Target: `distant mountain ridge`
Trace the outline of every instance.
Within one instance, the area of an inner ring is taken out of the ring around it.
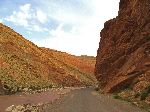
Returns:
[[[41,48],[29,41],[24,38],[23,37],[23,36],[16,32],[12,29],[0,23],[0,81],[1,79],[3,85],[12,92],[13,92],[27,88],[36,89],[45,88],[53,86],[75,86],[90,85],[94,84],[96,80],[94,76],[94,68],[95,63],[93,60],[88,62],[87,62],[79,57],[71,55],[54,50],[45,48]]]

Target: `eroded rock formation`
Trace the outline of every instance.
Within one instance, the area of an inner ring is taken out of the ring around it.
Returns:
[[[141,85],[143,88],[145,84],[149,85],[150,79],[150,1],[148,0],[120,0],[119,12],[117,17],[108,21],[104,24],[104,29],[100,32],[101,40],[100,38],[99,48],[97,52],[96,68],[95,73],[97,78],[99,82],[99,87],[105,92],[114,92],[114,91],[122,89],[132,84],[134,89],[139,90]]]

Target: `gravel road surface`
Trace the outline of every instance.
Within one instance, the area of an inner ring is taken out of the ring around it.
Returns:
[[[97,93],[97,92],[90,88],[84,88],[86,89],[75,90],[69,93],[64,97],[48,106],[42,111],[45,112],[147,112],[143,110],[142,110],[135,106],[127,102],[121,101],[113,98],[107,95],[101,95]]]

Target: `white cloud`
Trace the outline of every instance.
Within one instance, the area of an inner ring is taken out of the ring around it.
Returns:
[[[50,31],[46,28],[38,26],[40,25],[33,24],[33,25],[28,27],[27,30],[29,30],[31,33],[32,31],[39,32],[46,32]]]
[[[69,52],[67,53],[79,55],[83,54],[87,54],[92,56],[93,54],[94,56],[96,55],[96,51],[98,47],[99,39],[99,33],[96,33],[100,31],[95,28],[93,28],[92,23],[88,23],[89,27],[86,26],[82,26],[78,31],[76,27],[74,27],[69,31],[71,32],[65,32],[63,28],[63,24],[61,24],[54,30],[50,31],[50,34],[53,35],[49,38],[41,40],[36,42],[39,46],[44,46],[55,49],[62,51]],[[90,28],[91,26],[92,28],[92,29]]]
[[[82,0],[81,2],[82,2],[88,7],[89,7],[92,12],[93,13],[88,14],[89,9],[82,10],[78,12],[75,10],[69,10],[69,8],[65,8],[60,5],[54,4],[53,3],[48,1],[46,3],[44,0],[43,5],[47,8],[47,12],[48,16],[60,22],[59,26],[55,29],[51,30],[50,33],[51,35],[45,39],[39,40],[41,41],[37,40],[36,42],[39,46],[43,46],[63,51],[68,52],[72,54],[80,55],[84,54],[97,56],[96,55],[99,44],[100,39],[99,35],[100,30],[103,28],[104,22],[116,16],[118,11],[118,9],[119,1],[109,0],[102,1],[98,0],[92,0],[86,1]],[[62,27],[68,24],[72,24],[73,25],[71,31],[67,31]],[[87,12],[86,14],[81,12]],[[72,6],[75,7],[77,6]]]
[[[38,20],[42,23],[46,23],[47,19],[47,15],[42,11],[41,10],[37,10],[36,15]]]
[[[37,12],[31,8],[31,4],[24,4],[26,5],[22,5],[20,6],[18,11],[13,11],[12,15],[9,16],[5,18],[5,20],[11,22],[15,24],[15,25],[22,26],[28,30],[27,32],[30,31],[30,32],[33,31],[41,32],[48,31],[48,29],[40,26],[39,23],[36,22],[36,20],[37,20],[42,23],[45,23],[47,21],[47,17],[45,13],[44,14],[41,10],[37,10]]]
[[[21,5],[19,9],[21,9],[17,12],[18,11],[13,11],[13,14],[5,18],[6,21],[9,21],[14,23],[14,24],[26,27],[29,26],[28,19],[30,19],[32,15],[31,15],[29,11],[30,9],[31,4],[30,6],[30,4],[26,4],[22,6]]]
[[[64,0],[39,0],[38,5],[34,6],[34,8],[29,4],[27,4],[20,6],[18,11],[14,11],[13,14],[6,18],[5,20],[15,23],[17,25],[24,26],[27,30],[29,33],[27,34],[36,33],[33,31],[40,32],[49,32],[50,35],[48,37],[42,33],[38,38],[35,42],[40,46],[48,47],[51,48],[67,52],[78,55],[84,54],[91,55],[96,55],[99,41],[100,40],[99,33],[102,28],[103,28],[104,22],[116,16],[118,12],[118,10],[119,0],[118,1],[110,0],[77,0],[73,1],[69,0],[62,1]],[[64,28],[68,25],[70,29],[65,30],[67,29]],[[48,27],[51,27],[50,31]],[[32,1],[37,2],[37,0]]]
[[[26,13],[28,13],[30,9],[31,5],[32,4],[27,4],[20,6],[20,10]]]

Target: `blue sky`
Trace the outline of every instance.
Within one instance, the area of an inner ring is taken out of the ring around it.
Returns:
[[[70,53],[76,55],[87,55],[96,56],[97,51],[99,44],[100,39],[99,34],[100,30],[103,28],[104,22],[108,20],[117,16],[119,5],[119,0],[0,0],[0,22],[11,27],[22,35],[27,39],[33,42],[39,46],[50,48]]]

